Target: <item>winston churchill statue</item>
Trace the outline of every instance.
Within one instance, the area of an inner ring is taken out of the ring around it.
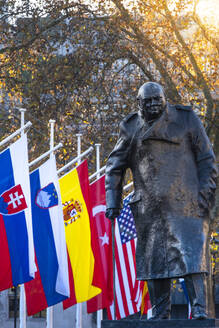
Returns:
[[[110,220],[118,216],[121,204],[123,179],[127,168],[131,169],[133,175],[134,191],[130,204],[135,221],[137,233],[136,263],[137,273],[137,279],[147,281],[152,308],[152,319],[170,319],[170,294],[171,278],[184,277],[192,309],[192,319],[207,319],[207,299],[206,276],[210,271],[208,235],[209,225],[209,211],[213,204],[217,173],[214,152],[201,122],[190,106],[172,105],[167,103],[163,89],[158,83],[148,82],[141,86],[138,93],[138,110],[126,116],[120,124],[120,135],[114,149],[108,158],[106,172],[106,194],[107,208],[106,215]]]

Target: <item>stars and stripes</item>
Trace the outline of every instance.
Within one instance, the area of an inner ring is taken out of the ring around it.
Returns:
[[[136,284],[136,265],[135,260],[136,240],[136,233],[134,221],[131,211],[130,206],[128,205],[131,195],[131,193],[124,201],[124,206],[122,211],[119,217],[117,218],[115,226],[115,267],[116,265],[115,274],[116,305],[116,318],[117,320],[128,316],[140,311],[141,302],[141,298],[139,298],[139,302],[137,304],[133,298],[134,287]],[[113,303],[108,309],[108,315],[109,319],[113,319],[114,307]],[[137,284],[141,284],[138,281]]]
[[[124,244],[129,241],[137,237],[137,235],[135,227],[134,219],[129,205],[128,205],[132,195],[131,193],[127,198],[125,198],[123,206],[124,206],[122,211],[120,215],[117,220],[118,222],[119,230],[121,238],[122,244]]]

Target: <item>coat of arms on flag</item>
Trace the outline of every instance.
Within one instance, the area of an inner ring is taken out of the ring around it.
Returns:
[[[26,201],[20,184],[14,186],[3,193],[1,194],[0,199],[0,213],[6,215],[12,215],[22,211],[27,207]]]
[[[36,197],[35,202],[37,206],[43,209],[47,209],[55,206],[58,205],[58,197],[56,189],[54,185],[54,183],[50,183],[45,187],[41,189],[38,190]]]
[[[67,224],[70,224],[80,218],[83,208],[82,210],[82,205],[78,200],[74,200],[72,199],[69,201],[64,203],[63,206],[63,212],[64,216],[65,226],[67,226]]]

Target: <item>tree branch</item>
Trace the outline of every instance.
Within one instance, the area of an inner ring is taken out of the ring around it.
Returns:
[[[171,77],[167,71],[163,66],[163,65],[153,48],[153,45],[149,39],[144,35],[133,21],[130,16],[128,12],[124,7],[120,0],[112,0],[120,12],[121,15],[126,24],[133,30],[137,39],[144,45],[147,50],[148,53],[151,57],[157,69],[161,75],[167,87],[167,92],[169,93],[169,97],[174,101],[179,102],[181,98],[173,81]]]
[[[197,81],[200,85],[200,87],[202,87],[203,92],[207,101],[207,115],[212,118],[213,118],[213,116],[214,102],[209,88],[202,72],[197,63],[195,58],[193,54],[190,50],[181,34],[178,29],[174,20],[168,8],[166,0],[165,1],[165,9],[167,17],[167,18],[170,22],[177,39],[180,44],[181,44],[182,48],[189,58],[197,77]]]

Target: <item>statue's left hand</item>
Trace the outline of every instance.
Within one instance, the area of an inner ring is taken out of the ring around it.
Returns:
[[[106,211],[105,216],[112,221],[114,221],[115,218],[119,216],[120,210],[121,209],[115,208],[108,208]]]

